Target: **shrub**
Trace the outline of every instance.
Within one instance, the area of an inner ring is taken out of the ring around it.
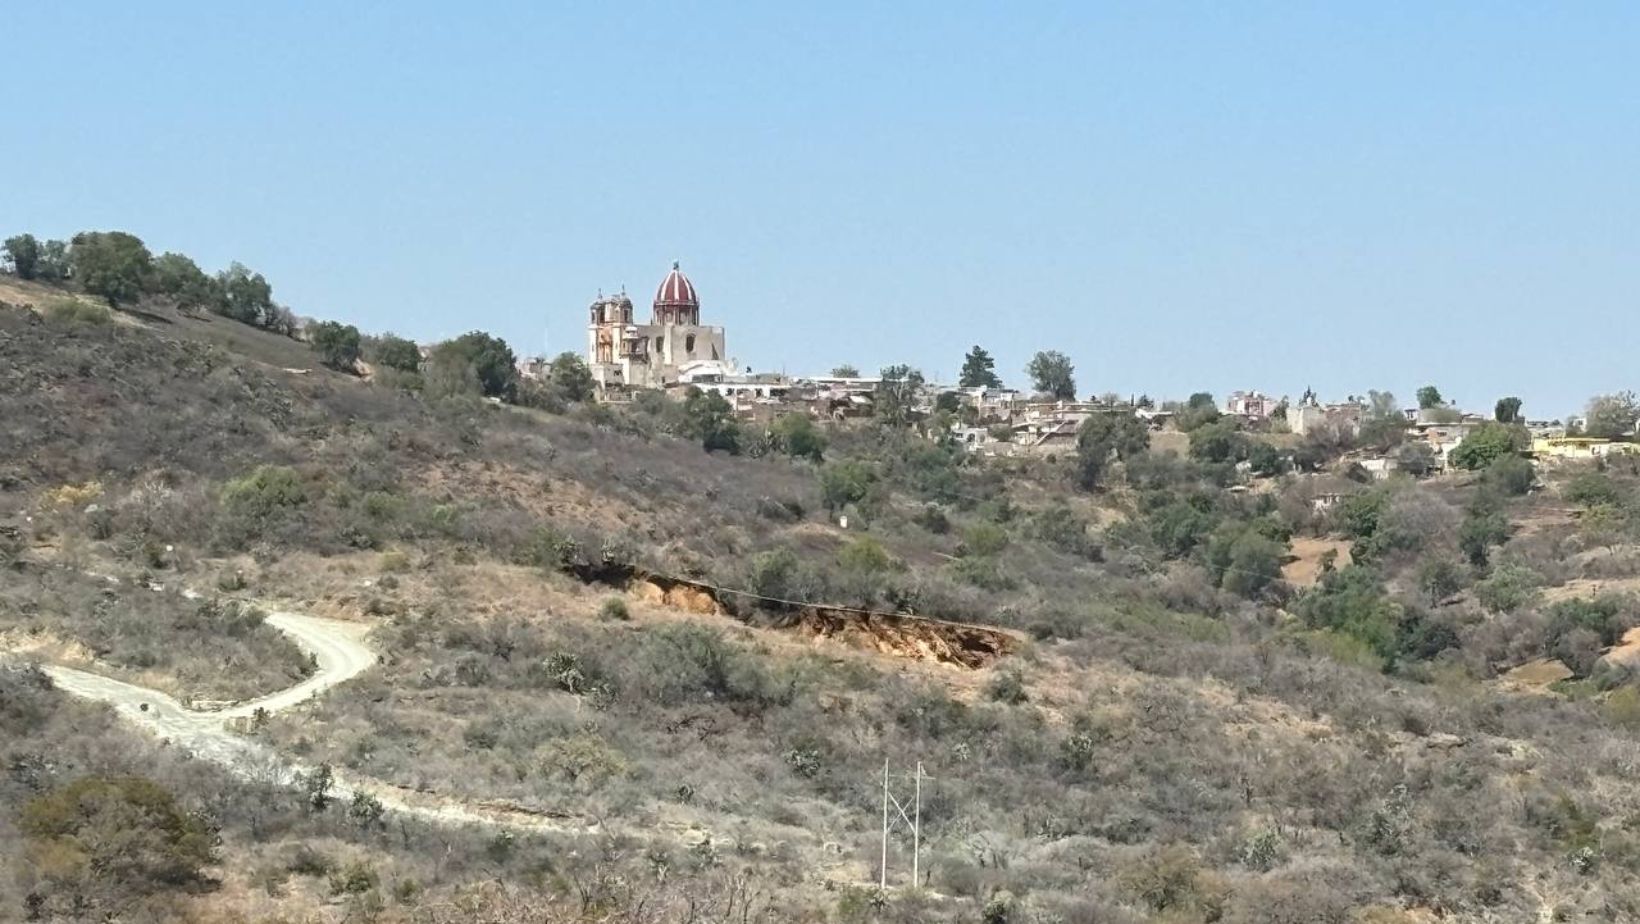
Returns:
[[[1489,464],[1484,475],[1486,483],[1506,495],[1517,496],[1526,494],[1532,486],[1536,476],[1533,464],[1525,458],[1512,454],[1499,457]]]
[[[228,482],[222,489],[221,499],[230,514],[249,521],[265,522],[303,505],[309,500],[300,475],[289,467],[264,465],[257,468],[248,475]]]
[[[752,591],[760,596],[781,600],[793,599],[797,592],[797,574],[799,565],[796,555],[788,549],[777,549],[757,554],[752,560],[749,584]]]
[[[879,542],[869,537],[862,536],[855,539],[843,547],[838,553],[837,559],[839,567],[847,571],[863,574],[879,574],[893,569],[896,563]]]
[[[1603,712],[1609,722],[1631,731],[1640,730],[1640,690],[1633,686],[1624,686],[1610,693],[1603,705]]]
[[[87,776],[24,804],[17,828],[30,841],[41,877],[50,885],[46,903],[69,909],[85,905],[104,908],[103,916],[118,917],[118,905],[131,898],[198,881],[206,865],[214,862],[215,835],[200,818],[181,810],[170,791],[145,778]]]
[[[1100,559],[1101,551],[1099,543],[1090,537],[1086,523],[1066,507],[1056,506],[1038,512],[1029,519],[1027,529],[1030,536],[1068,554],[1095,560]]]
[[[43,312],[48,320],[66,326],[104,326],[112,323],[113,317],[110,311],[104,307],[87,303],[78,299],[65,297],[50,300],[45,304]]]
[[[963,536],[963,552],[967,555],[983,557],[996,556],[1009,545],[1009,535],[1003,528],[990,523],[981,522],[974,525],[965,530]]]
[[[1495,569],[1491,575],[1475,585],[1474,592],[1477,600],[1493,612],[1513,612],[1534,602],[1543,583],[1542,577],[1535,571],[1520,565],[1504,565]]]
[[[1204,871],[1194,853],[1182,844],[1151,849],[1121,865],[1116,878],[1118,887],[1157,913],[1172,912],[1203,920],[1217,920],[1227,892],[1222,883]]]
[[[607,620],[620,621],[626,621],[631,618],[626,601],[622,597],[612,596],[604,600],[600,607],[599,612],[600,617]]]
[[[1008,666],[998,670],[987,683],[985,690],[987,697],[993,701],[1010,705],[1022,704],[1029,699],[1025,686],[1022,670],[1017,666]]]
[[[1605,472],[1589,471],[1578,474],[1569,481],[1564,490],[1565,497],[1570,501],[1584,507],[1591,507],[1617,504],[1622,497],[1615,483]]]
[[[378,886],[379,878],[373,867],[365,860],[355,860],[331,876],[329,883],[332,893],[338,895],[354,895],[369,892]]]
[[[820,461],[827,445],[826,437],[807,414],[787,413],[776,419],[771,427],[770,433],[774,446],[780,451],[794,457],[809,459],[816,462]]]
[[[622,753],[603,740],[589,733],[583,733],[572,737],[555,739],[547,743],[543,748],[542,769],[547,776],[564,779],[584,790],[599,788],[612,780],[626,775],[629,771],[629,763]]]
[[[1418,569],[1418,584],[1426,598],[1433,603],[1438,603],[1461,591],[1465,584],[1465,577],[1461,565],[1447,557],[1435,556],[1423,559]]]

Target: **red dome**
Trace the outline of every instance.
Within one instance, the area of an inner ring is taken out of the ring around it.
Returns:
[[[698,309],[699,301],[694,286],[679,268],[679,264],[675,261],[670,272],[661,283],[654,302],[654,308],[685,308]]]

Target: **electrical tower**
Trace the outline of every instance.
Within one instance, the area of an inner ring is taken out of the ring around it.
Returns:
[[[912,841],[912,887],[920,887],[920,821],[921,783],[926,779],[933,779],[925,775],[920,761],[916,764],[913,780],[912,812],[907,814],[904,804],[891,792],[891,778],[889,762],[885,759],[882,780],[883,797],[882,808],[880,888],[886,891],[888,884],[888,851],[890,832],[902,822],[910,832]],[[891,816],[890,807],[895,811]]]

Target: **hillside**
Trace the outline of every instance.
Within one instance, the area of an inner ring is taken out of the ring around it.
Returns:
[[[779,451],[711,452],[679,405],[507,404],[438,386],[433,373],[369,380],[327,368],[302,341],[153,299],[114,316],[48,307],[61,291],[8,281],[0,311],[0,641],[0,866],[0,918],[301,921],[1373,922],[1635,919],[1640,858],[1640,692],[1621,644],[1640,619],[1639,474],[1623,467],[1520,470],[1513,458],[1473,474],[1367,483],[1295,472],[1258,480],[1154,446],[1125,456],[1093,491],[1079,487],[1075,459],[979,460],[933,435],[871,423],[826,424],[820,462]],[[902,823],[890,847],[890,889],[877,891],[884,761],[903,801],[922,763],[920,883]],[[271,614],[340,621],[377,660],[330,684],[330,668]],[[68,694],[61,667],[120,682],[142,705],[112,709]],[[129,820],[112,802],[175,836],[110,847],[94,837]],[[252,701],[318,677],[318,695],[260,709]],[[1523,681],[1517,669],[1553,663],[1553,683]]]

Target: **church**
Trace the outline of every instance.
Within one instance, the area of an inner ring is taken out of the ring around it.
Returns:
[[[588,331],[588,363],[600,390],[614,389],[661,388],[690,379],[720,377],[737,371],[727,357],[724,328],[700,324],[700,302],[694,286],[675,261],[670,272],[662,281],[653,302],[651,318],[647,324],[635,324],[633,302],[624,292],[614,296],[599,296],[591,305]]]

